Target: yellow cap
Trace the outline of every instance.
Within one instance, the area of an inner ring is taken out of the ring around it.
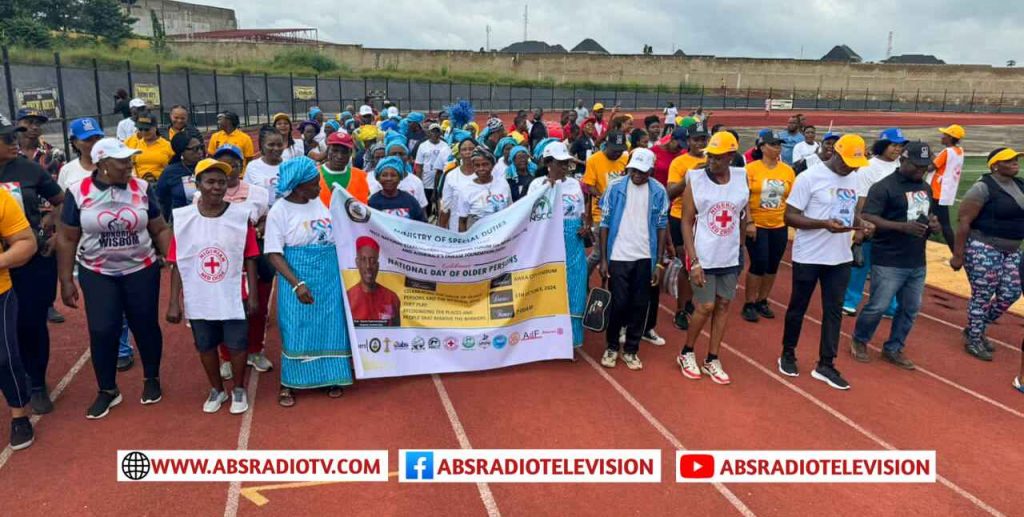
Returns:
[[[719,155],[738,151],[738,141],[729,131],[721,131],[712,135],[707,146],[704,150],[705,154]]]
[[[467,130],[470,130],[473,134],[475,139],[476,136],[479,132],[479,125],[474,121],[475,122],[471,122],[467,123],[465,127],[470,128]]]
[[[955,138],[959,140],[963,139],[966,134],[964,128],[957,124],[953,124],[947,127],[939,129],[939,132]]]
[[[846,134],[838,139],[834,146],[834,151],[841,156],[846,165],[853,168],[860,168],[868,165],[868,161],[866,157],[866,145],[864,140],[861,136],[854,134]]]
[[[289,115],[285,113],[281,112],[279,112],[274,115],[272,119],[272,123],[276,123],[279,119],[283,119],[287,120],[291,123],[291,119]]]
[[[604,107],[603,103],[598,102],[593,105],[592,111],[599,111],[604,109]]]
[[[233,168],[227,163],[211,158],[206,158],[197,163],[195,170],[196,176],[211,170],[218,170],[226,174],[230,174]]]
[[[987,163],[988,167],[991,168],[994,164],[998,162],[1012,160],[1024,155],[1024,154],[1016,151],[1010,148],[1006,148],[992,156]]]

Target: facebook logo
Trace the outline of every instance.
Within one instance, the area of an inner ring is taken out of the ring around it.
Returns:
[[[414,480],[431,480],[434,476],[434,453],[425,451],[405,451],[405,475],[406,479]]]

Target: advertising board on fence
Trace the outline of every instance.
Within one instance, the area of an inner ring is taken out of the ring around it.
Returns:
[[[50,119],[55,119],[60,118],[60,113],[57,88],[53,87],[43,87],[41,88],[20,88],[16,89],[16,94],[18,107],[28,108],[42,112]]]

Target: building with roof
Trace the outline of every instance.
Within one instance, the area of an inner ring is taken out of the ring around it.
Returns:
[[[507,53],[536,54],[554,54],[569,53],[566,49],[559,44],[551,45],[545,42],[536,40],[525,40],[527,41],[517,42],[503,48],[498,52]]]
[[[170,0],[120,0],[127,14],[136,19],[131,30],[136,34],[150,37],[154,35],[151,12],[155,13],[167,36],[174,35],[238,29],[238,25],[235,10]]]
[[[820,59],[821,61],[842,62],[861,63],[863,60],[859,54],[858,54],[845,44],[841,44],[834,47],[825,55]]]
[[[318,30],[314,28],[287,28],[285,29],[241,29],[191,33],[168,36],[169,40],[185,40],[239,41],[306,44],[318,42]]]
[[[569,51],[572,53],[599,54],[607,55],[609,52],[593,39],[587,37]]]
[[[903,55],[893,56],[881,62],[883,63],[890,64],[920,64],[939,65],[946,64],[944,61],[932,55],[920,54],[905,54]]]

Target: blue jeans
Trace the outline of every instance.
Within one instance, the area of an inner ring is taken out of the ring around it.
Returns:
[[[133,350],[131,345],[130,336],[127,320],[126,317],[123,321],[122,331],[119,339],[118,358],[131,357],[133,356]]]
[[[871,256],[872,244],[870,240],[863,242],[862,248],[864,265],[861,267],[852,267],[849,281],[844,298],[843,307],[847,309],[856,310],[862,301],[864,289],[868,276],[868,272],[872,272]],[[885,313],[888,315],[895,315],[897,308],[897,301],[894,297]],[[874,282],[872,282],[872,288],[871,292],[873,293],[873,286]]]
[[[897,298],[899,303],[892,323],[889,339],[882,345],[886,352],[900,352],[905,346],[907,337],[920,310],[925,283],[926,267],[908,268],[900,268],[876,265],[871,268],[871,292],[869,300],[858,316],[853,335],[855,340],[865,344],[871,341],[890,300]]]

